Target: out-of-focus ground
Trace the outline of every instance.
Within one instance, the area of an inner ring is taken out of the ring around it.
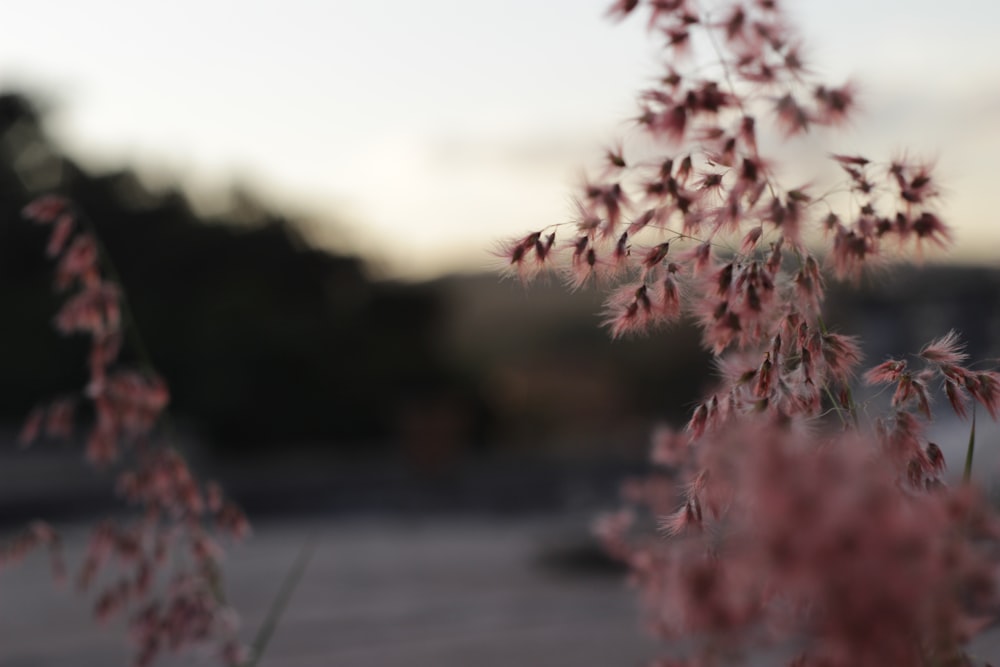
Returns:
[[[225,566],[232,603],[240,610],[243,638],[252,637],[290,566],[307,544],[314,544],[312,560],[259,665],[290,667],[349,665],[353,667],[508,667],[522,665],[553,667],[628,667],[646,664],[657,654],[658,645],[639,630],[637,602],[620,577],[574,556],[579,517],[545,516],[485,520],[481,518],[298,520],[257,523],[255,537],[230,552]],[[0,664],[9,667],[99,667],[128,664],[122,624],[95,626],[82,599],[50,582],[45,559],[38,558],[0,574]],[[969,649],[979,661],[1000,658],[1000,632],[994,629],[979,637]],[[211,654],[185,653],[163,660],[164,667],[211,663]],[[76,526],[67,532],[70,556],[79,553],[83,532]],[[750,661],[750,667],[772,664],[762,657]]]
[[[637,624],[636,602],[619,575],[576,557],[578,523],[587,517],[547,516],[514,519],[442,518],[407,520],[389,518],[259,521],[253,538],[230,551],[225,565],[231,600],[241,614],[243,637],[251,638],[286,573],[304,545],[315,543],[312,560],[260,665],[296,667],[347,665],[354,667],[441,667],[535,665],[575,667],[582,665],[637,665],[653,656],[654,642],[643,636]],[[45,558],[35,558],[0,575],[0,664],[9,667],[45,667],[71,664],[82,667],[128,664],[122,625],[96,626],[82,598],[51,583]],[[78,526],[67,530],[69,557],[79,554],[84,534]],[[188,653],[163,665],[200,664]]]

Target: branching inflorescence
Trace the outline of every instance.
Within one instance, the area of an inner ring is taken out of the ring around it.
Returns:
[[[150,369],[134,370],[118,361],[127,333],[123,324],[128,313],[120,286],[110,278],[97,237],[86,221],[64,198],[46,195],[25,208],[25,217],[51,229],[46,254],[56,262],[55,285],[59,292],[70,292],[54,319],[61,334],[89,336],[88,383],[82,390],[33,409],[22,430],[20,440],[26,447],[41,437],[71,440],[83,436],[86,459],[97,468],[115,470],[118,495],[136,510],[132,520],[103,520],[94,529],[75,583],[85,593],[97,588],[93,613],[103,620],[127,610],[131,612],[131,626],[136,644],[134,665],[149,665],[159,653],[197,644],[217,643],[221,658],[229,664],[240,664],[243,652],[236,640],[235,616],[224,600],[220,566],[222,551],[214,536],[224,534],[239,540],[250,528],[241,510],[223,494],[217,483],[198,483],[180,452],[161,443],[163,414],[169,399],[167,384]],[[45,523],[37,523],[7,547],[5,560],[21,556],[31,546],[58,547],[58,534]],[[63,571],[61,558],[55,550],[57,572]]]
[[[735,662],[753,648],[778,646],[790,655],[788,665],[842,667],[969,664],[960,647],[983,625],[995,603],[994,555],[984,546],[1000,537],[1000,525],[969,484],[951,490],[943,482],[944,456],[923,434],[932,417],[931,394],[941,389],[959,418],[978,403],[995,419],[1000,408],[1000,374],[972,368],[954,331],[922,348],[916,369],[901,360],[888,360],[861,376],[868,384],[895,386],[886,415],[862,415],[851,390],[861,362],[860,340],[829,330],[822,316],[825,275],[856,281],[867,267],[948,244],[952,235],[935,208],[940,194],[929,163],[899,157],[880,163],[856,154],[829,155],[845,180],[826,191],[798,180],[792,188],[780,183],[782,160],[763,153],[816,128],[842,125],[856,108],[855,86],[818,83],[804,61],[802,44],[776,1],[765,0],[702,4],[692,0],[617,0],[609,12],[616,19],[647,12],[650,32],[664,43],[666,67],[655,85],[641,94],[635,123],[640,136],[634,161],[620,145],[608,151],[600,177],[583,184],[570,237],[560,241],[565,224],[532,232],[503,246],[508,269],[526,281],[545,270],[562,271],[572,289],[595,283],[609,290],[605,323],[614,337],[649,332],[687,314],[699,325],[705,346],[715,354],[720,377],[713,390],[694,409],[684,432],[661,432],[656,439],[653,462],[668,475],[628,486],[627,500],[637,507],[601,519],[597,529],[610,551],[627,562],[647,604],[649,626],[664,638],[685,640],[663,665],[714,665]],[[664,534],[651,537],[634,529],[639,506],[657,518]],[[670,476],[684,480],[672,494],[662,490]]]

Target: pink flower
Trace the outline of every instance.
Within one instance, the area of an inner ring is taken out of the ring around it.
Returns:
[[[55,318],[55,325],[61,333],[87,332],[99,337],[115,332],[119,329],[121,321],[120,304],[120,291],[113,283],[96,281],[66,301]]]
[[[34,443],[41,433],[45,417],[45,412],[44,408],[39,406],[34,408],[29,414],[24,423],[18,437],[18,442],[22,447],[26,447]]]
[[[665,323],[675,320],[681,314],[681,293],[675,277],[677,271],[668,267],[664,278],[654,286],[651,298],[656,312],[656,321]]]
[[[744,237],[741,243],[740,250],[741,254],[748,254],[755,248],[763,233],[763,227],[758,226],[752,228]]]
[[[651,453],[651,461],[661,466],[675,466],[681,463],[687,456],[688,439],[667,426],[662,426],[654,432]]]
[[[703,517],[701,508],[696,496],[686,502],[685,505],[674,513],[662,519],[659,525],[660,529],[668,535],[673,536],[682,535],[691,531],[697,531],[701,529],[703,525]]]
[[[48,437],[56,438],[69,439],[73,433],[74,414],[76,406],[76,400],[72,398],[61,398],[51,403],[46,413],[45,422],[45,432]]]
[[[839,125],[843,123],[856,106],[856,90],[853,84],[849,83],[836,88],[829,88],[822,86],[817,86],[814,92],[814,97],[819,107],[818,118],[825,125]]]
[[[647,331],[654,318],[654,310],[645,283],[637,287],[633,285],[627,285],[612,295],[607,304],[605,325],[610,327],[613,338]]]
[[[642,259],[642,266],[647,271],[654,269],[661,264],[666,257],[670,247],[670,242],[665,242],[647,250]]]
[[[633,12],[639,4],[639,0],[616,0],[614,4],[609,8],[608,13],[609,16],[617,20],[622,19]]]
[[[964,391],[961,386],[950,380],[946,380],[945,385],[946,396],[956,415],[962,418],[967,417],[967,411],[965,405],[965,400]]]
[[[807,110],[799,104],[797,100],[790,94],[786,94],[775,102],[775,111],[777,115],[779,125],[787,137],[808,131],[811,120],[812,120]]]
[[[997,419],[1000,412],[1000,374],[992,371],[974,373],[966,382],[966,388],[969,392],[988,412],[993,419]]]
[[[64,213],[57,217],[46,248],[46,254],[49,258],[53,258],[61,254],[74,230],[75,224],[75,219],[72,214]]]
[[[98,256],[96,243],[90,235],[79,235],[72,242],[58,263],[56,271],[56,284],[59,289],[65,289],[75,280],[79,280],[81,284],[91,286],[99,281],[99,270],[97,264]]]
[[[600,261],[595,248],[589,236],[583,235],[578,237],[572,246],[573,250],[570,267],[567,277],[567,281],[572,289],[578,289],[596,278],[599,268]]]
[[[822,352],[823,358],[830,373],[839,381],[845,382],[850,378],[861,359],[861,352],[855,337],[832,333],[822,335]]]
[[[957,365],[968,359],[968,355],[964,352],[964,346],[961,342],[957,333],[952,329],[944,336],[924,346],[918,355],[929,362],[941,365]]]
[[[920,247],[920,243],[924,241],[929,242],[938,247],[943,248],[947,246],[951,241],[952,237],[950,229],[943,222],[939,217],[932,213],[928,212],[923,212],[917,219],[912,222],[911,227],[912,231],[916,234],[918,241],[918,250]]]
[[[41,224],[48,224],[55,221],[69,210],[69,202],[62,197],[55,195],[45,195],[34,200],[30,203],[22,210],[22,214],[27,218]]]
[[[504,243],[495,254],[504,259],[506,263],[506,270],[517,276],[523,281],[529,280],[540,265],[544,263],[548,256],[552,244],[547,240],[544,244],[541,240],[541,232],[534,232],[522,238]],[[533,252],[535,261],[531,261]],[[554,242],[554,234],[550,239]]]
[[[906,362],[898,360],[889,359],[865,373],[864,378],[868,385],[893,383],[897,381],[906,368]]]

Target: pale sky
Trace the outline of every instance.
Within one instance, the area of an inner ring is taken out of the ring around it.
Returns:
[[[52,130],[74,157],[95,168],[135,167],[152,179],[176,179],[204,198],[235,180],[265,195],[266,199],[318,221],[312,237],[332,244],[345,243],[378,259],[386,274],[413,278],[488,267],[492,242],[570,217],[569,199],[583,167],[623,130],[623,121],[634,113],[635,94],[659,69],[654,45],[637,19],[618,26],[603,18],[609,0],[309,0],[259,1],[34,0],[8,12],[0,53],[0,85],[41,92],[58,103]],[[886,156],[904,147],[935,158],[948,194],[944,212],[958,233],[954,257],[1000,266],[1000,228],[993,215],[1000,148],[1000,4],[981,0],[837,0],[801,0],[795,6],[815,69],[837,81],[849,76],[861,83],[864,112],[845,133],[821,138],[830,149]]]

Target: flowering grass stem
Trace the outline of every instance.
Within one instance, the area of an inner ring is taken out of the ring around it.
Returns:
[[[972,419],[969,438],[966,455],[963,476],[963,483],[967,484],[971,481],[971,476],[974,453],[975,446],[976,426],[976,406],[973,402],[972,409]]]
[[[633,161],[618,143],[607,151],[605,169],[576,197],[575,236],[557,247],[534,231],[503,244],[509,267],[526,281],[548,270],[560,270],[573,290],[589,284],[608,290],[604,322],[613,337],[654,332],[689,313],[701,331],[702,345],[714,355],[720,376],[695,409],[667,455],[659,439],[654,447],[655,474],[623,490],[626,507],[596,528],[609,553],[627,563],[643,594],[649,625],[662,640],[694,644],[676,664],[740,664],[741,651],[758,649],[761,627],[777,631],[763,642],[774,648],[793,638],[805,648],[787,666],[867,667],[969,665],[961,649],[997,600],[996,514],[968,489],[951,489],[944,483],[945,455],[926,435],[934,416],[931,403],[938,380],[954,413],[963,420],[972,401],[1000,419],[1000,371],[972,369],[957,332],[951,331],[921,348],[917,362],[890,358],[860,375],[862,340],[827,328],[822,314],[827,276],[855,284],[892,249],[901,256],[947,246],[953,235],[935,210],[940,191],[929,162],[899,156],[884,164],[856,154],[830,153],[843,179],[825,188],[809,180],[791,189],[781,185],[782,160],[762,153],[758,140],[789,142],[818,128],[843,126],[856,108],[856,84],[829,85],[815,78],[800,37],[776,0],[733,0],[722,7],[699,0],[616,0],[608,14],[616,18],[647,12],[649,29],[664,40],[664,76],[640,94],[635,122],[661,156],[650,161],[647,148]],[[856,382],[894,390],[884,414],[871,415],[852,390]],[[975,412],[963,479],[970,484],[975,438]],[[655,539],[641,529],[646,518],[654,518],[665,534]],[[822,233],[830,246],[814,250],[812,230]],[[705,56],[718,71],[699,69]],[[657,229],[682,229],[668,238]]]
[[[270,641],[293,594],[298,587],[316,548],[317,539],[311,538],[302,547],[296,559],[286,574],[252,643],[249,658],[239,667],[255,667],[265,652]]]
[[[156,367],[134,316],[134,312],[126,290],[126,285],[117,269],[112,257],[91,219],[81,210],[74,208],[73,213],[76,218],[84,229],[89,232],[98,250],[98,262],[109,280],[116,285],[119,293],[119,304],[124,325],[122,331],[137,357],[140,365],[148,372],[155,372]],[[167,430],[171,430],[168,425],[169,417],[165,410],[162,419]]]
[[[847,401],[849,413],[856,429],[860,427],[857,407],[850,384],[845,382],[844,385],[844,390]],[[828,384],[824,388],[828,397],[833,405],[845,426],[848,425],[846,417],[844,417],[842,408],[839,402],[833,394]],[[817,322],[820,329],[823,334],[828,334],[829,332],[822,315],[817,315]]]
[[[83,334],[90,336],[89,379],[83,390],[34,408],[19,439],[27,447],[40,437],[73,440],[77,431],[74,416],[78,403],[89,417],[84,438],[86,459],[98,470],[114,466],[116,494],[139,510],[141,519],[105,520],[96,526],[76,580],[83,592],[99,579],[112,554],[125,571],[121,584],[100,589],[94,604],[94,615],[103,620],[127,609],[136,649],[133,665],[147,667],[163,649],[218,641],[222,660],[235,665],[240,652],[223,590],[219,559],[221,552],[214,535],[225,533],[238,540],[250,530],[242,511],[224,496],[217,483],[198,481],[181,455],[153,433],[172,432],[165,410],[170,394],[165,382],[156,374],[110,254],[105,250],[94,224],[64,198],[46,194],[27,205],[22,214],[36,224],[51,226],[45,254],[56,262],[55,290],[68,293],[54,320],[55,328],[64,335]],[[32,532],[32,544],[57,544],[58,536],[42,524]],[[119,359],[123,341],[127,343],[141,369],[131,369]],[[171,573],[171,584],[162,590],[154,584],[165,570]]]

